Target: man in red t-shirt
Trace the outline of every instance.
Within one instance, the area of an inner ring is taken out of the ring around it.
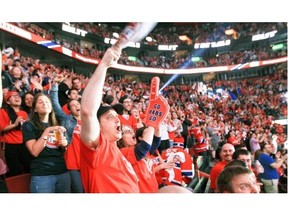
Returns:
[[[67,93],[67,98],[68,96],[69,100],[76,100],[78,101],[80,97],[79,93],[77,89],[72,88],[70,89],[69,89]],[[63,105],[62,108],[63,112],[67,114],[67,115],[71,114],[71,113],[68,107],[68,103],[67,103]]]
[[[126,95],[119,99],[119,103],[123,104],[124,110],[123,109],[123,113],[120,114],[119,117],[121,124],[122,125],[128,125],[134,129],[135,132],[137,128],[137,126],[138,121],[137,120],[134,116],[135,115],[131,115],[132,103],[133,103],[131,99]]]
[[[80,135],[81,139],[80,171],[85,193],[139,193],[138,179],[131,165],[119,150],[116,143],[123,136],[120,127],[120,122],[115,106],[101,106],[102,96],[99,92],[102,92],[107,71],[108,68],[119,59],[122,50],[117,46],[113,46],[107,50],[96,70],[90,79],[83,93],[81,103],[81,114],[82,126]]]
[[[221,161],[215,164],[212,168],[210,172],[210,192],[217,192],[216,183],[217,178],[220,173],[224,168],[226,164],[233,160],[232,156],[235,150],[234,146],[232,144],[228,143],[227,143],[222,146],[220,154],[221,160]]]

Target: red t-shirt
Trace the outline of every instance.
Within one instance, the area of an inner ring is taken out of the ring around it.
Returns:
[[[155,171],[155,175],[158,185],[162,185],[163,183],[163,178],[162,180],[163,172],[164,170],[162,169],[160,170],[156,172]],[[154,170],[159,164],[160,166],[160,160],[159,156],[151,155],[149,156],[152,161],[153,165]],[[158,150],[155,151],[159,152]]]
[[[130,164],[120,151],[116,144],[116,143],[106,140],[100,132],[99,142],[97,147],[95,150],[88,148],[81,140],[80,147],[80,171],[85,193],[139,193],[138,179],[135,172]]]
[[[215,191],[217,187],[216,180],[217,182],[217,178],[220,173],[224,168],[227,163],[226,161],[222,161],[218,163],[213,167],[212,168],[210,172],[210,189],[213,189]]]
[[[158,185],[156,177],[153,171],[153,160],[148,157],[142,159],[138,161],[137,161],[134,150],[134,147],[127,147],[125,148],[121,148],[120,150],[126,158],[131,164],[138,177],[139,181],[139,185],[140,193],[155,193],[158,189]]]
[[[238,145],[241,143],[238,143],[238,141],[236,137],[232,136],[231,136],[227,139],[227,143],[229,143],[233,145]]]
[[[67,102],[66,104],[62,106],[62,108],[63,112],[67,114],[68,115],[72,114],[71,113],[69,109],[68,110]]]
[[[137,128],[137,120],[134,116],[130,115],[129,115],[128,119],[124,118],[122,115],[118,115],[118,117],[121,123],[121,125],[127,125],[133,128],[134,130],[135,132]]]
[[[81,120],[78,120],[77,123],[76,127],[75,127],[73,132],[71,144],[70,143],[67,147],[67,149],[64,155],[66,163],[67,169],[72,170],[80,170],[80,138],[81,124]]]
[[[3,136],[2,141],[3,141],[10,144],[19,144],[23,143],[23,139],[22,130],[18,130],[12,129],[12,130],[5,132]],[[2,108],[1,110],[0,108],[0,131],[1,131],[6,127],[10,125],[10,121],[11,121],[6,110]],[[25,120],[29,120],[28,114],[25,111],[21,110],[15,114],[17,114],[17,116],[22,116]]]

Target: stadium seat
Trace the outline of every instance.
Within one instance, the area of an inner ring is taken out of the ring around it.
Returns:
[[[15,176],[5,178],[7,188],[9,193],[30,193],[30,184],[31,174],[27,173],[25,174],[23,174]]]

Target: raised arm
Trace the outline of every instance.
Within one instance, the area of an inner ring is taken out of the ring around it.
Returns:
[[[117,46],[113,46],[107,50],[104,55],[100,63],[96,69],[94,73],[90,79],[83,93],[81,101],[81,117],[82,125],[81,132],[80,136],[82,141],[91,148],[95,148],[97,145],[97,140],[99,136],[100,132],[100,127],[99,122],[97,118],[97,112],[101,104],[102,100],[102,93],[107,70],[114,63],[116,63],[119,58],[121,53],[121,49]]]
[[[57,117],[61,121],[66,118],[67,118],[67,114],[63,111],[61,106],[60,105],[58,95],[58,87],[60,79],[61,78],[55,78],[53,82],[52,87],[50,91],[50,93],[52,105],[53,108]]]
[[[150,145],[148,151],[151,149],[151,145],[154,143],[152,151],[153,152],[156,150],[159,145],[161,141],[161,136],[159,128],[161,124],[165,119],[168,114],[170,107],[169,105],[162,95],[159,95],[159,87],[160,81],[159,77],[153,77],[151,82],[150,91],[149,105],[147,111],[147,115],[145,121],[145,125],[146,123],[147,127],[143,132],[142,136],[144,141]],[[158,136],[158,138],[154,138],[156,137],[154,135]]]
[[[141,142],[137,145],[136,146],[134,150],[137,160],[140,160],[146,156],[149,151],[151,147],[154,135],[155,129],[154,127],[150,126],[149,126],[143,130],[142,138]]]

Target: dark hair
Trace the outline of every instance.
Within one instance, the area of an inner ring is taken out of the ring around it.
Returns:
[[[225,165],[225,168],[233,166],[236,166],[247,167],[246,163],[244,161],[236,159],[233,160],[229,162],[229,163]]]
[[[227,134],[225,134],[224,138],[227,139],[231,137],[231,133],[235,130],[232,129],[230,130],[229,131]]]
[[[103,99],[103,103],[105,103],[111,105],[114,100],[114,96],[112,95],[104,95]]]
[[[248,156],[252,154],[246,149],[239,149],[235,150],[235,151],[232,156],[233,159],[238,159],[239,155],[247,155]]]
[[[79,77],[73,77],[72,80],[72,85],[73,83],[74,80],[78,80],[81,81]]]
[[[77,91],[78,93],[78,89],[74,88],[72,88],[68,90],[67,95],[70,95],[73,90]]]
[[[26,95],[30,95],[29,94],[33,96],[34,98],[35,96],[35,95],[32,91],[28,91],[30,92],[27,92],[23,95],[22,95],[21,99],[22,97],[21,105],[21,109],[24,110],[27,114],[31,114],[30,113],[32,109],[32,107],[28,107],[25,102]]]
[[[234,193],[234,190],[232,186],[231,182],[234,177],[239,176],[245,174],[250,174],[254,173],[248,168],[241,166],[237,165],[239,166],[231,166],[224,168],[224,170],[219,173],[221,174],[218,175],[216,183],[217,187],[217,192],[220,193],[227,192]],[[245,163],[242,161],[241,161],[241,162]]]
[[[123,144],[123,139],[122,138],[118,140],[117,143],[117,147],[120,149],[125,147],[124,142]]]
[[[11,105],[6,103],[4,107],[4,108],[6,111],[8,115],[11,122],[11,123],[15,123],[17,118],[18,118],[18,116],[13,107],[11,107]],[[21,124],[18,124],[18,126],[13,129],[15,130],[21,130]]]
[[[254,160],[258,160],[259,157],[262,152],[262,151],[263,150],[259,149],[255,151],[254,154]]]
[[[260,143],[260,147],[261,151],[263,151],[265,147],[265,146],[269,144],[267,141],[264,141]]]
[[[125,99],[129,98],[127,97],[129,96],[125,95],[123,96],[119,99],[119,103],[123,104]]]
[[[71,110],[71,108],[70,103],[75,100],[76,101],[80,102],[78,100],[74,99],[68,99],[67,104],[67,108],[70,112]]]
[[[143,136],[143,131],[148,127],[144,126],[142,127],[137,129],[136,132],[136,137],[137,143],[140,143],[142,141],[138,138],[141,137]]]

